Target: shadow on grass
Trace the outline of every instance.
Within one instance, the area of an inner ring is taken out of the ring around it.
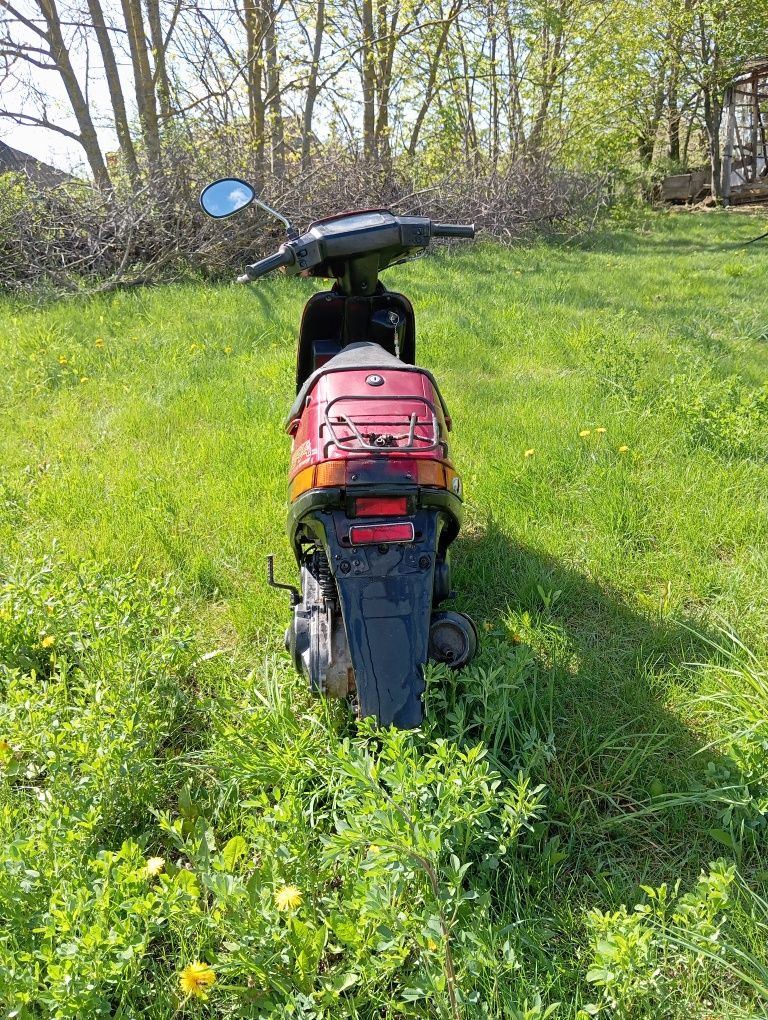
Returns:
[[[654,619],[629,605],[624,597],[546,554],[515,543],[491,522],[484,532],[460,538],[454,547],[454,584],[461,594],[459,605],[477,619],[485,646],[473,668],[497,687],[495,700],[486,700],[471,737],[490,744],[494,758],[532,771],[535,779],[548,785],[548,838],[556,833],[573,880],[601,890],[609,903],[633,896],[639,884],[695,876],[708,861],[725,853],[709,834],[713,816],[695,803],[647,812],[647,806],[670,795],[703,788],[708,764],[718,757],[665,703],[665,695],[693,681],[687,663],[710,660],[717,654],[699,621],[675,621],[658,613]],[[455,703],[475,697],[473,673],[455,674]],[[441,706],[447,736],[451,736],[451,705]],[[518,678],[502,693],[499,678],[512,673]],[[497,737],[506,715],[511,717],[502,747]],[[496,676],[493,669],[505,660],[509,668]]]

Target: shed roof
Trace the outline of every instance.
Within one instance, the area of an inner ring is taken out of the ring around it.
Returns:
[[[24,173],[34,182],[44,187],[52,187],[74,179],[71,175],[52,166],[30,155],[8,145],[0,140],[0,173],[11,172],[19,172]]]
[[[742,69],[734,76],[733,81],[738,82],[750,78],[756,73],[760,76],[768,75],[768,55],[761,55],[746,59],[743,64]]]

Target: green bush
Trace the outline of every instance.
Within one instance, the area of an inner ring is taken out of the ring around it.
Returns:
[[[186,893],[175,885],[152,885],[141,846],[127,836],[150,826],[152,814],[166,799],[175,777],[165,763],[186,716],[183,680],[190,661],[190,637],[181,624],[175,591],[164,581],[143,581],[133,574],[118,575],[87,565],[72,569],[51,558],[37,569],[16,568],[0,581],[0,817],[0,951],[6,963],[0,970],[0,999],[15,1016],[113,1016],[113,1002],[131,998],[137,973],[147,965],[153,942]]]
[[[701,373],[679,376],[671,380],[666,400],[667,406],[682,420],[690,442],[695,446],[703,447],[728,457],[765,459],[768,455],[768,386],[750,387],[736,374],[723,379],[717,379],[706,369]]]
[[[632,1017],[642,1005],[645,1012],[659,1010],[661,1016],[696,1015],[713,976],[709,964],[712,957],[726,959],[719,942],[730,901],[730,889],[735,877],[735,867],[721,860],[711,865],[708,873],[702,875],[692,892],[681,894],[679,881],[671,891],[665,884],[657,888],[643,887],[646,898],[631,912],[624,907],[611,913],[593,909],[587,916],[587,927],[592,960],[585,979],[599,991],[599,1001],[586,1006],[584,1013],[590,1016],[604,1014],[618,1018]]]

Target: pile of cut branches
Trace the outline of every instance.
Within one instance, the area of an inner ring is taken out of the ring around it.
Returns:
[[[255,181],[247,160],[228,166],[224,158],[194,161],[187,153],[168,154],[164,174],[135,190],[125,185],[105,193],[84,183],[70,181],[53,188],[42,188],[23,177],[0,177],[0,280],[6,289],[28,289],[42,283],[57,290],[101,290],[183,278],[192,275],[219,276],[234,273],[242,265],[274,250],[284,237],[277,223],[255,208],[223,224],[206,219],[196,201],[201,187],[214,177],[231,174]],[[448,174],[432,180],[418,179],[412,170],[388,169],[345,152],[331,151],[310,168],[262,178],[257,183],[262,195],[301,228],[313,220],[350,208],[388,207],[405,214],[426,215],[440,221],[472,222],[488,236],[506,242],[538,234],[572,236],[588,230],[607,199],[606,181],[557,169],[545,162],[519,161],[489,171],[476,164],[459,164]]]

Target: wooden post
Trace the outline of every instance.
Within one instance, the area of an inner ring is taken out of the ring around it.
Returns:
[[[760,98],[758,93],[757,107],[759,119],[760,143],[762,151],[763,163],[763,167],[759,174],[760,178],[768,176],[768,147],[766,140],[765,121],[760,110]],[[762,74],[763,83],[768,84],[768,77],[766,77],[767,72],[764,70]]]
[[[760,113],[758,87],[758,74],[756,70],[752,77],[751,137],[752,159],[752,174],[751,179],[752,183],[756,183],[758,170],[758,131],[760,119]]]
[[[726,136],[722,164],[721,192],[723,204],[727,206],[730,204],[731,188],[731,178],[734,144],[734,139],[736,127],[736,113],[735,109],[736,97],[736,88],[732,85],[727,88],[725,99],[725,105],[728,110]]]

